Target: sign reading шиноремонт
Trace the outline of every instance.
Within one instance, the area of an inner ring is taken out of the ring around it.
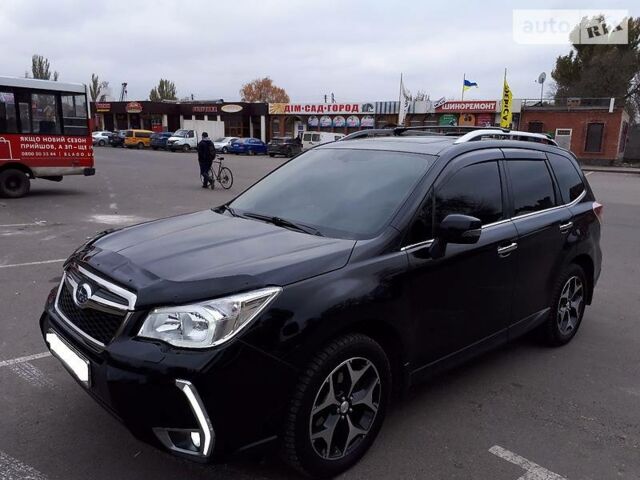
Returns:
[[[493,112],[497,111],[497,101],[448,101],[436,108],[436,112],[460,112],[462,113],[467,112],[471,113],[476,112]]]

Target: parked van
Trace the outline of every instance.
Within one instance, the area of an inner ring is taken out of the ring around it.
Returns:
[[[310,132],[308,131],[303,133],[302,138],[302,147],[304,151],[315,146],[331,142],[336,141],[344,137],[345,135],[340,133],[324,132]]]
[[[135,147],[139,149],[150,146],[150,142],[151,136],[153,132],[149,130],[135,129],[127,130],[125,134],[124,146],[128,148],[133,148]]]
[[[172,151],[180,150],[184,151],[188,151],[192,149],[196,149],[198,141],[197,136],[195,131],[190,129],[178,129],[167,141],[167,148]]]

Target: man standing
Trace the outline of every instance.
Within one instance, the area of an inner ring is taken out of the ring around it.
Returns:
[[[198,149],[198,160],[200,167],[200,172],[203,183],[202,187],[207,188],[211,182],[213,185],[214,180],[209,174],[213,161],[216,155],[214,144],[209,138],[207,132],[203,132],[201,141],[198,144],[197,151]]]

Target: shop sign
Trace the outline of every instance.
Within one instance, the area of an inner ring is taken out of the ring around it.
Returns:
[[[221,107],[221,111],[228,113],[236,113],[242,111],[243,107],[240,105],[232,104],[228,104],[230,105],[225,105]]]
[[[374,113],[374,103],[366,103],[362,104],[358,103],[310,104],[269,103],[269,114],[274,115],[278,114],[285,115],[305,115],[328,114],[345,115],[363,113]]]
[[[319,120],[317,116],[310,116],[308,119],[308,126],[311,127],[317,127],[319,124]]]
[[[458,112],[462,113],[469,112],[496,112],[497,101],[447,101],[436,109],[437,112]]]
[[[342,116],[335,116],[333,120],[333,126],[336,127],[344,127],[346,123],[345,118]]]
[[[98,112],[104,113],[105,112],[110,112],[111,110],[111,103],[97,102],[93,105],[95,105],[95,111]]]
[[[445,97],[442,97],[435,101],[433,105],[434,109],[437,109],[446,103],[446,101]]]
[[[196,114],[197,113],[216,113],[218,108],[217,106],[209,105],[195,105],[193,106],[192,107],[192,113]]]
[[[331,117],[327,116],[322,116],[319,121],[320,125],[320,127],[330,127],[332,126],[332,122]]]
[[[143,109],[142,104],[139,102],[130,102],[126,104],[125,110],[127,113],[131,113],[133,114],[137,113],[141,113]]]
[[[457,124],[457,115],[451,114],[444,114],[446,115],[442,115],[439,119],[438,125],[445,126],[451,125],[452,126],[456,126]]]
[[[360,125],[360,121],[359,117],[352,115],[348,117],[347,116],[346,123],[347,127],[353,128],[354,127],[359,127]]]
[[[374,117],[370,115],[366,115],[361,119],[360,126],[363,127],[374,127]]]

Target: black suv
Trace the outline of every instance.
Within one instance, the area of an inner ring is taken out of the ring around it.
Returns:
[[[113,133],[110,137],[109,142],[112,147],[124,147],[124,143],[126,134],[126,130],[118,130]]]
[[[458,137],[399,135],[336,142],[317,147],[284,164],[230,202],[217,208],[103,233],[78,249],[65,263],[62,283],[50,293],[40,324],[46,343],[86,391],[141,439],[184,457],[206,461],[223,454],[278,443],[285,461],[299,471],[315,477],[333,476],[347,469],[365,454],[380,430],[392,395],[444,369],[535,329],[552,346],[567,344],[576,334],[601,271],[600,217],[602,210],[572,154],[533,134],[491,135],[475,131]]]
[[[299,137],[295,138],[287,137],[274,137],[267,145],[267,152],[271,158],[277,155],[283,155],[286,157],[291,157],[298,154],[302,151],[302,143]]]

